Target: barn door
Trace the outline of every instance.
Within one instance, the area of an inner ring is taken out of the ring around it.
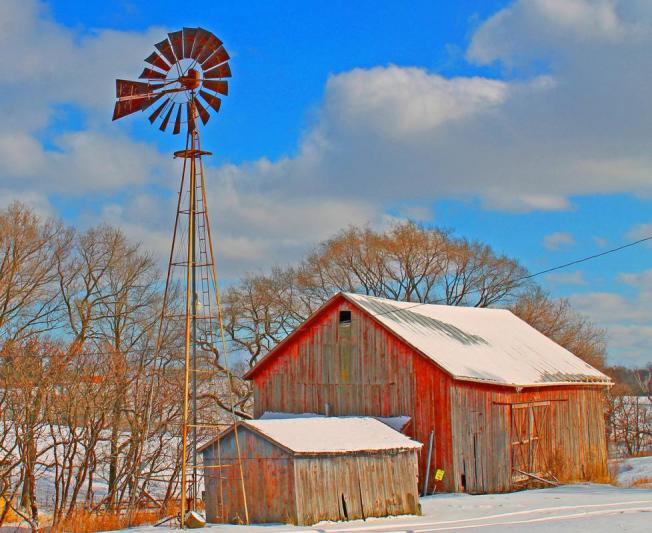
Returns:
[[[549,462],[547,455],[548,445],[547,440],[549,437],[547,430],[550,402],[531,402],[533,403],[511,404],[511,428],[512,482],[514,486],[521,487],[537,480],[546,480],[550,475],[548,466]]]

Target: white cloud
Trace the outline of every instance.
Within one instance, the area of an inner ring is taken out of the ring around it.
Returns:
[[[652,223],[642,223],[634,226],[627,231],[625,237],[631,240],[637,240],[644,239],[648,238],[652,236]],[[648,245],[652,245],[649,242]]]
[[[588,283],[587,279],[582,271],[576,271],[572,272],[560,272],[547,274],[545,277],[548,282],[553,285],[587,285]]]
[[[649,26],[651,11],[646,3],[630,0],[518,0],[489,18],[474,34],[467,53],[468,59],[484,64],[499,60],[511,65],[517,63],[531,60],[533,56],[544,55],[551,50],[597,43],[611,44],[621,42],[632,35],[643,37],[649,34]]]
[[[325,112],[331,121],[343,129],[365,132],[372,131],[393,140],[405,141],[415,136],[433,131],[449,121],[463,119],[491,109],[506,99],[508,87],[504,82],[477,77],[448,79],[434,74],[430,74],[419,68],[390,66],[368,69],[357,69],[329,78],[326,88]]]
[[[567,246],[574,244],[574,240],[571,234],[566,232],[555,232],[544,237],[543,242],[544,246],[549,250],[555,251]]]
[[[601,248],[605,248],[609,243],[608,239],[605,238],[600,236],[593,236],[592,239],[595,244],[599,247]]]
[[[620,274],[616,281],[629,287],[630,291],[624,293],[610,292],[594,292],[575,294],[568,298],[574,308],[582,313],[598,325],[607,329],[610,363],[622,363],[632,366],[644,366],[652,361],[652,353],[649,348],[652,344],[652,269],[644,271]]]
[[[155,37],[159,37],[163,30],[154,28],[142,33],[99,30],[81,36],[53,21],[44,5],[33,0],[4,0],[0,5],[0,93],[3,103],[3,115],[0,124],[0,178],[4,184],[12,184],[15,191],[38,190],[44,193],[63,192],[82,194],[89,192],[119,190],[128,183],[137,185],[154,179],[161,166],[156,163],[156,149],[135,143],[109,126],[114,98],[115,78],[134,71],[139,65],[138,59],[150,53]],[[47,136],[48,145],[44,145],[42,130],[60,117],[55,106],[72,105],[85,111],[83,129]]]

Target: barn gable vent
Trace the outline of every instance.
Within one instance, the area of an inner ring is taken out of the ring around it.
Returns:
[[[340,310],[339,313],[339,324],[342,325],[350,325],[351,323],[351,311],[349,310]]]

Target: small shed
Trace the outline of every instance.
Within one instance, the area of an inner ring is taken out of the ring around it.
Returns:
[[[205,503],[208,522],[244,522],[244,503],[235,436],[237,430],[250,523],[290,523],[298,525],[310,525],[325,520],[335,521],[406,514],[419,514],[417,478],[418,472],[417,454],[421,445],[376,419],[364,417],[306,417],[296,418],[250,420],[241,422],[201,448],[205,469]]]

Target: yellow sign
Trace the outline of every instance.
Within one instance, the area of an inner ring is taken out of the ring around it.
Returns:
[[[434,477],[436,481],[440,481],[443,480],[445,472],[441,469],[437,469]]]

